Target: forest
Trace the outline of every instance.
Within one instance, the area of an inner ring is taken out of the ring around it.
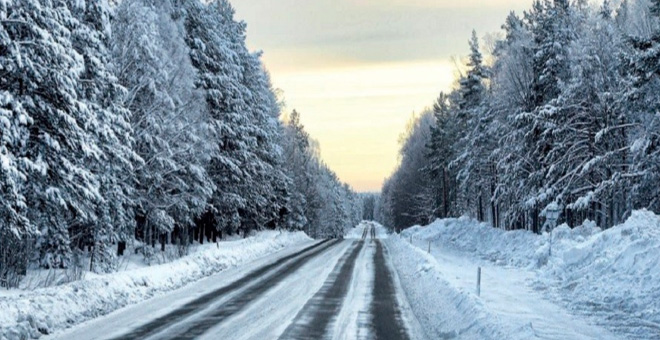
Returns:
[[[183,256],[192,242],[216,241],[228,234],[248,235],[252,230],[269,229],[302,230],[314,238],[340,237],[348,227],[356,225],[362,215],[358,195],[320,160],[318,143],[304,130],[298,111],[283,116],[282,100],[272,85],[259,53],[246,48],[246,24],[234,18],[234,10],[228,0],[139,0],[107,1],[55,0],[0,0],[0,287],[16,287],[28,269],[83,268],[102,274],[117,270],[117,260],[128,249],[143,253],[146,262],[168,244],[177,246]]]
[[[584,0],[536,0],[530,9],[521,14],[511,13],[502,26],[503,33],[481,40],[475,31],[469,41],[469,56],[459,68],[454,90],[440,94],[432,107],[411,120],[401,142],[399,167],[386,182],[376,206],[376,216],[383,224],[401,229],[417,224],[424,225],[436,219],[466,215],[506,230],[524,229],[539,233],[550,227],[546,217],[550,210],[559,212],[559,222],[577,227],[587,218],[605,229],[624,222],[634,210],[644,209],[660,214],[660,77],[660,0],[627,0],[594,4]]]

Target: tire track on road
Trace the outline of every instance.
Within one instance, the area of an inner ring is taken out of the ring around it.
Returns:
[[[199,317],[194,319],[187,323],[182,323],[181,327],[174,327],[175,332],[170,332],[163,335],[157,335],[157,339],[194,339],[200,336],[229,317],[240,311],[250,303],[258,298],[271,288],[278,284],[290,275],[299,269],[313,258],[341,242],[340,240],[334,240],[327,245],[314,250],[284,265],[273,274],[269,275],[249,286],[237,295],[231,298],[216,309],[209,312],[205,312]]]
[[[339,261],[321,289],[308,301],[293,321],[279,338],[280,340],[301,339],[319,340],[326,337],[331,323],[341,309],[344,299],[347,295],[356,260],[364,245],[364,241],[361,240],[345,253]]]
[[[389,268],[386,263],[384,248],[380,240],[375,240],[376,244],[376,251],[374,255],[375,273],[373,296],[371,307],[372,321],[372,327],[376,339],[383,340],[409,340],[410,336],[407,334],[407,330],[403,321],[402,314],[398,302],[393,278]]]
[[[198,312],[209,306],[219,299],[228,294],[236,291],[244,287],[275,270],[289,261],[315,249],[321,247],[320,251],[313,252],[297,261],[299,261],[330,247],[336,243],[335,241],[328,246],[322,247],[331,240],[325,240],[307,247],[295,253],[279,259],[250,273],[238,280],[228,285],[203,295],[175,310],[135,329],[126,334],[111,339],[116,340],[140,340],[156,334],[189,316]]]

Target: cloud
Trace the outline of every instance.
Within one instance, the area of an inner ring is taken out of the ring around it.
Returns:
[[[447,90],[452,83],[454,65],[449,61],[451,56],[464,56],[469,51],[467,42],[473,28],[482,35],[499,29],[511,9],[521,10],[530,7],[532,0],[276,0],[232,0],[238,17],[248,22],[248,43],[251,48],[263,50],[265,63],[272,75],[275,85],[283,90],[290,108],[298,109],[311,135],[319,140],[323,159],[345,180],[360,190],[378,190],[383,179],[390,174],[397,162],[398,138],[412,112],[421,110],[431,104],[441,90]]]

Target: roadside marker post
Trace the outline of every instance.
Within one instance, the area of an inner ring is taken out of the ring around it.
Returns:
[[[477,276],[477,296],[479,296],[480,298],[481,282],[481,267],[478,267]]]
[[[428,252],[430,255],[431,246],[431,242],[429,239],[428,244]]]

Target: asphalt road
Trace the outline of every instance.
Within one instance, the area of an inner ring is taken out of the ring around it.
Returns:
[[[303,308],[292,323],[280,338],[281,340],[292,339],[310,339],[308,340],[323,339],[330,332],[328,328],[333,319],[339,313],[349,288],[351,276],[355,267],[355,263],[358,256],[364,245],[365,240],[360,240],[353,245],[340,260],[333,271],[327,279],[323,286]]]
[[[222,286],[204,293],[162,315],[149,319],[150,311],[146,307],[143,315],[145,322],[124,331],[122,335],[105,337],[101,334],[95,334],[93,329],[78,333],[76,338],[85,339],[121,339],[255,339],[259,340],[280,339],[378,339],[388,340],[410,339],[398,300],[400,295],[391,270],[387,263],[387,252],[372,227],[361,230],[361,238],[353,240],[330,240],[322,241],[267,263]]]

